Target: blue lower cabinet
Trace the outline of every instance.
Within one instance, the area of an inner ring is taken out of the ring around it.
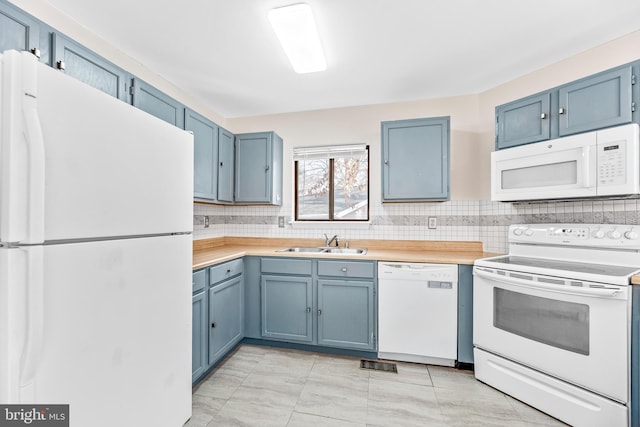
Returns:
[[[312,325],[313,295],[313,286],[311,277],[282,276],[270,275],[261,275],[261,282],[262,337],[296,342],[309,343],[313,342]]]
[[[457,359],[458,364],[462,363],[467,364],[474,364],[473,347],[473,265],[461,265],[458,266],[458,304]]]
[[[243,280],[242,275],[226,280],[214,286],[209,289],[209,316],[208,320],[209,334],[209,364],[213,364],[222,358],[227,353],[244,337],[243,324],[244,319]]]
[[[207,338],[206,334],[207,328],[207,294],[204,290],[193,295],[192,302],[192,382],[195,382],[207,369],[207,364],[206,346]]]
[[[262,337],[261,330],[261,291],[260,287],[261,281],[261,257],[247,256],[244,259],[244,322],[245,338],[254,339],[259,339]]]
[[[375,350],[375,332],[374,281],[352,281],[319,279],[318,284],[318,306],[317,310],[318,326],[318,345],[366,350]]]
[[[193,298],[192,303],[192,383],[194,384],[199,380],[210,370],[244,338],[244,295],[243,260],[239,259],[211,267],[194,271],[192,277]]]
[[[260,280],[261,320],[261,338],[301,344],[307,344],[346,350],[375,351],[377,347],[376,339],[377,323],[375,263],[370,261],[323,260],[309,259],[261,258],[261,273]]]

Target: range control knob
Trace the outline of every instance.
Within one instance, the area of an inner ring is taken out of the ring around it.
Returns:
[[[605,234],[603,230],[599,229],[594,232],[593,232],[592,236],[596,239],[601,239],[605,237]]]
[[[529,229],[526,229],[524,233],[527,236],[532,236],[534,234],[533,230]]]
[[[624,233],[624,237],[629,240],[636,240],[639,238],[639,234],[636,232],[631,230]]]
[[[619,231],[617,230],[613,230],[608,233],[608,237],[611,239],[620,239],[622,235],[623,234]]]
[[[523,231],[521,228],[516,228],[513,230],[513,234],[517,236],[518,236],[522,235]]]

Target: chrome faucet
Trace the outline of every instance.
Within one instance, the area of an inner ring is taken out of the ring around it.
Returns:
[[[324,234],[325,240],[325,246],[329,247],[334,240],[335,242],[335,246],[338,247],[339,245],[339,240],[338,235],[334,235],[334,236],[330,238],[326,235],[328,234]]]

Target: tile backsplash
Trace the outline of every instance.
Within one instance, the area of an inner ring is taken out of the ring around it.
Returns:
[[[640,200],[608,200],[565,202],[523,203],[507,203],[471,200],[456,200],[447,202],[400,204],[389,204],[371,207],[369,223],[313,224],[291,223],[292,206],[226,206],[202,204],[194,204],[194,239],[200,239],[225,236],[303,238],[322,238],[323,233],[340,235],[341,241],[352,239],[409,240],[461,240],[482,241],[485,251],[503,253],[507,252],[507,233],[509,224],[524,223],[610,223],[636,225],[640,224]],[[429,217],[436,217],[436,229],[429,229]],[[285,228],[278,227],[279,216],[285,217]],[[209,227],[205,228],[205,216],[209,217]]]

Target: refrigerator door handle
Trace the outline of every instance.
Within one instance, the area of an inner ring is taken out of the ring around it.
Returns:
[[[35,397],[34,382],[42,351],[44,335],[44,288],[43,284],[44,278],[43,270],[44,266],[43,246],[34,246],[27,249],[27,293],[26,318],[27,322],[26,327],[26,338],[21,358],[20,383],[20,395],[21,401],[26,402]]]
[[[1,139],[2,153],[0,171],[2,175],[0,180],[2,197],[0,201],[0,227],[2,235],[0,240],[13,243],[37,244],[44,242],[44,225],[45,153],[43,135],[37,110],[37,97],[38,65],[36,57],[27,52],[10,51],[3,52],[3,75],[2,88],[3,92],[2,131]]]
[[[27,235],[21,243],[42,243],[44,239],[44,201],[45,179],[45,154],[43,134],[37,110],[37,60],[32,54],[21,54],[23,74],[23,100],[22,107],[25,136],[28,152],[28,214]]]

